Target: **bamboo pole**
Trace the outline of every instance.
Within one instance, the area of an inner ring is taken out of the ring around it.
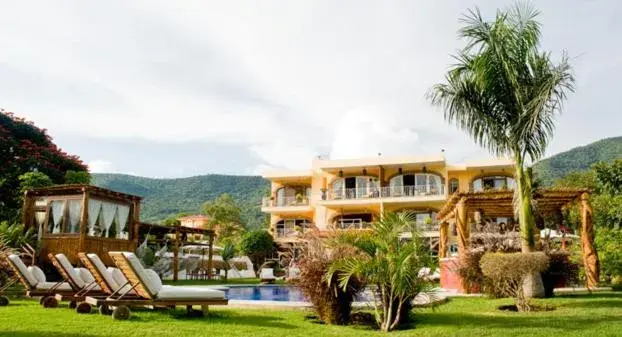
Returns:
[[[212,279],[213,261],[213,248],[214,234],[210,234],[209,236],[208,255],[208,261],[207,266],[208,272],[207,270],[208,279]]]
[[[174,281],[178,281],[179,264],[178,255],[179,257],[179,243],[180,239],[178,230],[176,230],[175,235],[173,249],[174,249],[173,254],[173,279]]]
[[[593,231],[592,214],[592,209],[589,202],[589,193],[583,193],[581,196],[581,237],[583,260],[586,277],[586,287],[590,288],[597,287],[599,282],[599,274],[600,272],[598,255],[594,245]]]
[[[467,209],[464,198],[456,205],[456,223],[458,238],[458,253],[461,260],[465,258],[468,250],[469,230],[467,222]]]
[[[443,258],[447,257],[447,253],[448,231],[448,222],[442,222],[440,225],[440,235],[438,258]]]

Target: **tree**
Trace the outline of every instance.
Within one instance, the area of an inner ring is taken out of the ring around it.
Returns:
[[[518,4],[505,12],[499,11],[494,21],[486,22],[478,9],[468,11],[462,21],[464,26],[458,33],[466,42],[466,47],[455,56],[457,62],[445,76],[445,83],[435,85],[428,95],[432,104],[443,108],[445,119],[468,133],[476,143],[498,156],[509,156],[514,160],[516,184],[515,197],[516,210],[521,228],[522,248],[525,253],[535,250],[536,229],[534,213],[532,207],[532,176],[527,172],[528,160],[534,162],[543,156],[554,129],[554,116],[561,111],[567,93],[574,90],[574,79],[566,54],[557,65],[551,61],[550,54],[539,50],[539,43],[541,35],[540,24],[536,19],[539,13],[527,4]]]
[[[374,306],[376,320],[382,331],[389,331],[394,329],[408,318],[412,300],[420,293],[432,290],[432,285],[419,274],[422,268],[432,266],[432,259],[417,230],[415,214],[408,212],[384,214],[382,218],[371,225],[370,230],[365,232],[351,231],[344,231],[338,234],[335,245],[354,249],[354,253],[333,262],[325,278],[330,283],[336,275],[340,286],[345,290],[358,280],[364,280],[374,293]],[[402,240],[402,234],[406,232],[411,234],[412,240]]]
[[[259,275],[260,269],[264,263],[267,256],[272,252],[274,242],[271,234],[264,230],[254,230],[248,232],[243,235],[240,244],[240,251],[250,259],[257,275]]]
[[[22,202],[19,176],[27,172],[38,171],[48,176],[54,184],[62,184],[65,180],[65,175],[67,170],[86,171],[87,168],[78,157],[67,154],[57,147],[45,130],[36,127],[33,123],[17,117],[12,113],[0,109],[0,219],[7,220],[14,222],[18,221]]]
[[[65,174],[65,184],[79,184],[86,185],[90,184],[91,180],[91,176],[89,172],[87,171],[80,171],[68,170]]]
[[[41,172],[30,172],[20,175],[18,178],[20,182],[19,189],[22,195],[27,191],[32,189],[48,187],[54,185],[51,179],[45,174]]]
[[[226,243],[223,248],[221,253],[221,257],[225,265],[225,273],[224,280],[227,281],[228,277],[228,272],[232,267],[231,268],[231,263],[232,259],[236,256],[237,252],[236,246],[231,243]]]
[[[202,209],[203,213],[209,216],[208,224],[210,228],[215,230],[218,235],[218,239],[220,243],[236,241],[237,235],[244,230],[244,227],[241,216],[241,209],[230,195],[225,193],[221,195],[213,201],[209,201],[203,204]]]

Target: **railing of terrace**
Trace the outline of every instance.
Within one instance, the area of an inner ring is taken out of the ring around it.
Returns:
[[[309,205],[309,197],[305,196],[303,197],[283,197],[279,198],[265,197],[262,198],[262,207],[286,207],[301,206],[305,206]]]
[[[441,196],[445,194],[445,189],[443,185],[413,185],[411,186],[400,186],[382,187],[378,188],[374,187],[354,188],[333,190],[328,195],[328,200],[357,199],[367,199],[397,197],[410,197]]]

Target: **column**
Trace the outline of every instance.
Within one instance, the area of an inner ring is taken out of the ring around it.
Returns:
[[[592,214],[592,210],[589,201],[589,193],[583,193],[581,196],[581,239],[583,259],[584,266],[586,277],[586,286],[589,288],[597,287],[599,280],[599,261],[597,252],[594,246]]]

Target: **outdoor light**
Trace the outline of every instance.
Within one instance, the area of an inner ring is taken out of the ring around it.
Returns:
[[[363,176],[366,176],[367,174],[367,170],[364,168],[362,171]]]
[[[343,172],[341,169],[338,173],[339,177],[343,177]]]
[[[425,173],[427,172],[427,167],[424,165],[422,169],[422,172]]]
[[[398,169],[398,174],[400,174],[401,176],[402,172],[403,172],[401,167],[399,168]]]

